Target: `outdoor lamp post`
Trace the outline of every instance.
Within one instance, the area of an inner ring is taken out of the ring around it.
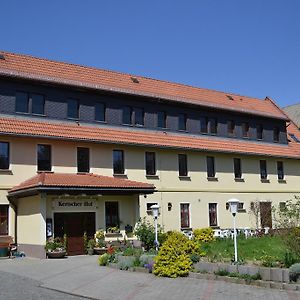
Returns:
[[[233,217],[234,235],[234,244],[235,258],[235,262],[236,264],[238,259],[237,254],[237,240],[236,223],[236,214],[238,210],[238,206],[239,200],[237,199],[229,199],[227,203],[229,204],[230,212],[231,212]]]
[[[159,212],[159,208],[160,208],[158,204],[155,204],[151,206],[152,214],[154,219],[155,227],[155,247],[157,252],[158,250],[158,244],[159,246],[158,239],[158,230],[157,221]]]

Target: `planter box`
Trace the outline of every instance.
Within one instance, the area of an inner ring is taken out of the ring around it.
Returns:
[[[105,248],[94,248],[94,253],[98,255],[101,255],[106,253],[107,252],[107,248],[103,247]]]
[[[120,233],[107,233],[106,232],[105,237],[110,238],[115,238],[122,237],[124,236]]]
[[[202,271],[206,272],[211,274],[219,270],[225,270],[229,272],[229,273],[233,273],[237,272],[241,274],[255,275],[259,273],[264,281],[271,281],[281,283],[289,283],[289,269],[275,268],[258,267],[249,265],[234,265],[219,263],[199,262],[194,265],[195,270]]]

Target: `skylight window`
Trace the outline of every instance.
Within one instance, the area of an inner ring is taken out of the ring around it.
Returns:
[[[4,54],[1,54],[0,52],[0,58],[1,60],[5,60],[5,58]]]
[[[229,100],[233,101],[235,99],[231,96],[229,95],[225,95],[227,96]]]
[[[139,83],[139,81],[137,77],[130,77],[130,79],[131,79],[133,83]]]

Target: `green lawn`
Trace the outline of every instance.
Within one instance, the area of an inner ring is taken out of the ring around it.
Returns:
[[[246,261],[261,261],[263,257],[269,256],[274,258],[279,261],[283,259],[286,251],[283,243],[280,237],[276,236],[271,237],[266,235],[265,237],[255,238],[238,238],[238,255],[241,260]],[[234,244],[233,240],[229,239],[219,239],[213,242],[205,244],[202,244],[202,249],[206,252],[206,256],[209,261],[229,261],[233,258],[234,254]]]

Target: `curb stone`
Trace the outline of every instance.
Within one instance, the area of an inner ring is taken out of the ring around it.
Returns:
[[[244,285],[259,286],[257,287],[276,289],[291,291],[299,291],[300,293],[300,285],[298,284],[282,283],[269,281],[257,280],[252,280],[248,281],[244,279],[240,278],[231,277],[225,276],[220,276],[213,274],[204,273],[204,274],[194,272],[190,272],[188,277],[190,278],[199,279],[211,280],[224,281],[229,283],[242,284]],[[132,272],[149,273],[145,268],[141,267],[134,267],[127,270],[128,271]],[[117,264],[113,263],[111,263],[107,266],[115,269],[119,269],[118,268]]]
[[[248,281],[244,279],[240,278],[231,277],[225,276],[219,276],[215,275],[211,276],[213,274],[204,274],[192,272],[189,275],[190,278],[200,279],[213,280],[222,281],[239,284],[249,285],[261,287],[265,288],[278,289],[285,290],[300,291],[300,285],[298,284],[283,283],[267,281],[259,280],[254,280]]]

